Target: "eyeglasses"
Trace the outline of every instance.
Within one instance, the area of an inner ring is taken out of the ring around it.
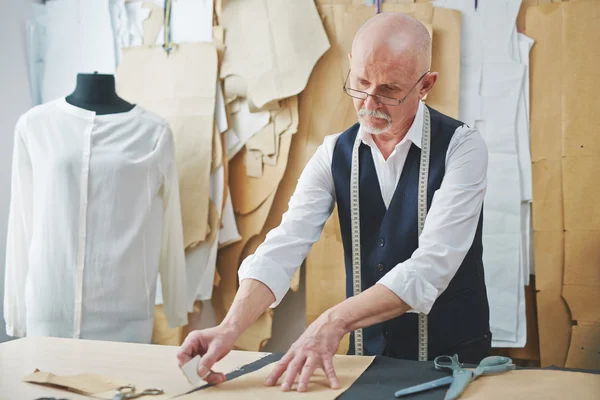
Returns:
[[[366,92],[354,89],[347,86],[347,82],[350,74],[350,69],[344,82],[343,91],[348,95],[354,98],[364,100],[371,96],[379,104],[391,106],[397,106],[404,102],[407,97],[423,78],[430,72],[429,70],[422,75],[402,99],[398,99],[390,97],[374,94],[370,94]]]

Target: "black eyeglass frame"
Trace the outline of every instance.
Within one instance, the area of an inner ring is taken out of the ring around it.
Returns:
[[[362,100],[366,100],[369,96],[374,98],[377,103],[390,106],[398,106],[403,103],[408,96],[425,76],[430,73],[430,70],[426,71],[416,82],[402,99],[399,99],[381,95],[375,94],[370,94],[366,92],[348,87],[347,83],[351,70],[349,70],[344,83],[343,90],[348,96]],[[357,92],[363,95],[360,97],[351,94],[349,91]]]

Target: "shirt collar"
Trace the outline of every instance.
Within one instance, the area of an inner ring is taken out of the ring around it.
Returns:
[[[398,143],[396,147],[408,140],[410,141],[418,147],[421,148],[421,142],[423,127],[423,117],[425,104],[421,101],[419,101],[418,109],[413,122],[410,127],[405,137]],[[366,144],[371,147],[376,146],[372,138],[372,135],[365,132],[360,128],[358,133],[360,136],[362,141]]]

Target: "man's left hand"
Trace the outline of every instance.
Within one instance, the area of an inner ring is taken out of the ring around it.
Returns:
[[[292,387],[298,374],[300,374],[297,390],[302,393],[307,390],[309,379],[317,368],[321,368],[325,373],[332,389],[338,389],[340,385],[333,366],[333,357],[337,350],[343,336],[346,332],[340,320],[330,320],[326,313],[315,320],[294,344],[280,361],[264,383],[268,386],[274,386],[285,371],[285,375],[282,385],[282,391],[289,391]]]

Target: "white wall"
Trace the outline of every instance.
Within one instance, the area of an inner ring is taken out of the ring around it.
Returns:
[[[31,15],[31,3],[26,0],[0,0],[0,39],[0,91],[0,303],[3,302],[5,249],[7,221],[10,196],[10,180],[14,127],[19,116],[32,106],[25,54],[25,19]],[[5,333],[1,306],[0,309],[0,342],[8,339]]]

